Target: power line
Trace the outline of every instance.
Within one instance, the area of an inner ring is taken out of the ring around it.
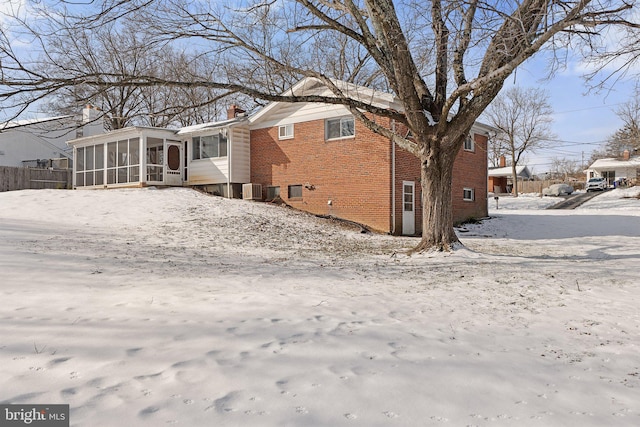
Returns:
[[[616,103],[614,104],[606,105],[590,107],[572,110],[559,111],[559,112],[555,111],[551,114],[563,114],[576,112],[587,111],[597,109],[606,108],[610,108],[615,106],[619,106],[625,103]]]
[[[574,141],[555,139],[547,139],[544,141],[551,142],[559,142],[567,145],[561,145],[564,146],[568,146],[587,145],[597,145],[602,144],[608,142],[608,140],[595,141],[585,142]]]

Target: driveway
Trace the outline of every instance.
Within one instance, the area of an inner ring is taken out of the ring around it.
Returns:
[[[565,200],[561,201],[556,204],[549,207],[546,209],[574,209],[581,205],[587,201],[603,193],[608,190],[599,192],[579,193],[575,193],[569,196],[566,196]]]

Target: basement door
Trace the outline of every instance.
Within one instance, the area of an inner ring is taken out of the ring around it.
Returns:
[[[183,151],[182,143],[177,141],[167,141],[166,143],[165,170],[165,185],[181,186],[183,184],[182,175],[182,149]]]
[[[415,183],[411,181],[403,181],[403,203],[402,226],[402,235],[415,235]]]

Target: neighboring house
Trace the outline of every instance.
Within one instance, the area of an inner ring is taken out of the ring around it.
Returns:
[[[38,119],[20,120],[0,123],[0,166],[21,167],[25,166],[46,168],[57,165],[64,165],[69,163],[67,159],[71,159],[72,155],[66,142],[76,137],[80,134],[91,135],[105,132],[102,123],[95,120],[99,113],[91,107],[86,107],[83,111],[82,119],[71,115]]]
[[[511,166],[505,166],[506,162],[504,156],[500,156],[500,167],[488,168],[488,191],[494,193],[511,193],[511,189],[513,188],[513,171]],[[527,166],[519,165],[516,168],[516,175],[518,182],[527,181],[532,180],[532,175]]]
[[[415,156],[399,148],[388,139],[372,132],[354,118],[344,106],[313,103],[291,103],[273,102],[250,117],[233,105],[226,121],[188,127],[177,130],[146,128],[129,128],[103,135],[69,141],[75,152],[74,188],[101,188],[154,185],[179,185],[198,186],[218,195],[261,200],[281,199],[295,208],[316,214],[330,215],[364,224],[374,230],[394,234],[412,235],[421,233],[422,219],[420,180],[420,162]],[[456,223],[469,219],[487,216],[487,146],[489,126],[476,124],[455,161],[452,186],[454,217]],[[393,95],[339,82],[354,97],[358,97],[381,107],[403,110]],[[286,92],[295,95],[316,95],[331,96],[331,92],[316,79],[304,79]],[[386,118],[376,117],[376,121],[392,129],[397,125]]]
[[[594,177],[602,177],[606,179],[609,185],[613,185],[615,181],[619,181],[624,178],[630,184],[634,185],[640,182],[640,156],[630,156],[630,152],[625,149],[622,158],[607,158],[597,160],[585,170],[587,180]]]

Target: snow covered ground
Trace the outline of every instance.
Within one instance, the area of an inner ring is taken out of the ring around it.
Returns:
[[[640,426],[640,188],[606,192],[574,211],[542,210],[557,199],[524,195],[518,198],[501,197],[498,210],[490,199],[491,219],[458,229],[465,247],[450,254],[403,255],[417,240],[367,234],[277,206],[207,196],[188,189],[83,191],[41,190],[0,193],[0,403],[70,403],[72,426],[467,426]]]

